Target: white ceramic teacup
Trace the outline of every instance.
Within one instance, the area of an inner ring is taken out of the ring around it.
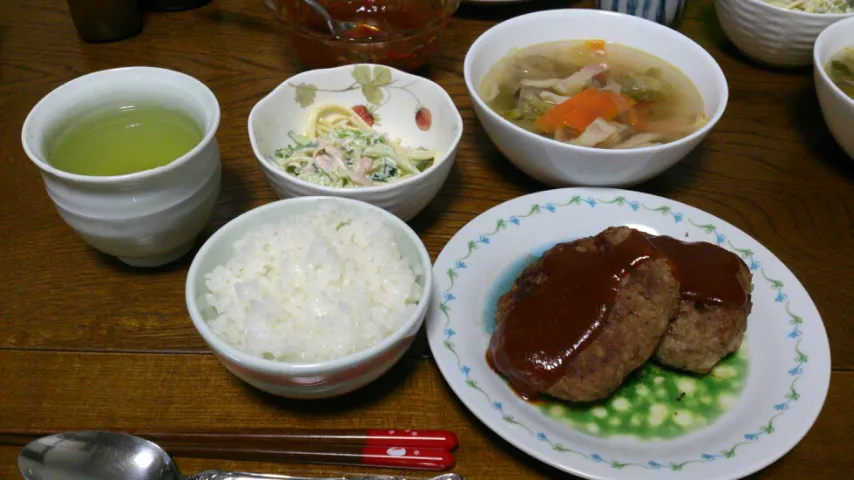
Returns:
[[[220,188],[221,168],[219,151],[215,136],[220,121],[220,108],[215,96],[204,84],[192,77],[172,70],[147,67],[127,67],[95,72],[70,81],[55,89],[37,103],[24,122],[22,136],[23,149],[41,172],[47,191],[62,219],[91,246],[132,266],[150,267],[162,265],[178,259],[190,250],[196,238],[209,220]],[[199,124],[204,134],[199,144],[186,154],[164,166],[136,173],[114,176],[88,176],[69,173],[53,167],[47,160],[50,144],[58,129],[76,116],[100,107],[149,103],[165,105],[189,115]]]

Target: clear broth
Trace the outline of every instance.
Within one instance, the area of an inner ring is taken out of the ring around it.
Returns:
[[[554,94],[561,94],[554,89],[524,86],[522,81],[536,81],[566,79],[586,67],[605,64],[608,70],[596,76],[585,88],[596,88],[601,91],[616,88],[625,96],[631,97],[638,107],[644,109],[643,125],[626,132],[626,136],[643,132],[658,134],[657,144],[672,142],[691,134],[704,125],[706,121],[703,99],[693,82],[675,67],[657,57],[620,44],[604,43],[604,48],[596,49],[582,39],[540,44],[511,52],[492,67],[485,76],[479,93],[492,110],[524,129],[553,139],[570,143],[584,132],[576,131],[559,133],[545,131],[537,125],[537,119],[550,109],[561,103],[563,99],[551,101],[541,98],[528,102],[522,97],[541,96],[543,91]],[[600,148],[614,148],[614,141],[611,145],[582,145]],[[657,88],[643,89],[651,84]],[[574,96],[564,93],[563,98]]]

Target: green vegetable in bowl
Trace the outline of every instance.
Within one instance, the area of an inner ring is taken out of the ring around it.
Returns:
[[[836,54],[826,66],[826,70],[833,83],[839,87],[850,98],[854,99],[854,46]]]
[[[638,101],[652,102],[665,100],[671,88],[669,84],[657,77],[654,69],[650,69],[645,75],[624,73],[618,76],[616,80],[622,87],[622,93]]]

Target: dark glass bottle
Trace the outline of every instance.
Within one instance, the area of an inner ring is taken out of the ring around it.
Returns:
[[[170,11],[178,11],[196,8],[206,5],[212,1],[210,0],[143,0],[143,6],[146,10],[159,12]]]
[[[107,42],[121,40],[136,35],[141,31],[143,22],[141,8],[138,0],[67,0],[68,7],[77,32],[81,39],[87,42]]]

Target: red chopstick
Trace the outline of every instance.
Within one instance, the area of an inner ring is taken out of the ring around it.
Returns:
[[[323,445],[386,446],[428,448],[454,450],[458,445],[458,439],[454,433],[444,430],[392,429],[383,430],[379,429],[321,429],[317,430],[301,429],[257,429],[234,433],[200,430],[177,433],[142,432],[126,432],[154,441],[165,448],[169,445],[198,445],[202,443],[207,446],[234,446],[263,448],[280,446],[284,444],[312,444]]]
[[[192,447],[180,446],[166,449],[171,456],[182,457],[281,462],[308,464],[322,464],[407,469],[443,471],[452,468],[455,463],[454,455],[446,449],[437,449],[413,447],[378,446],[294,445],[290,447],[266,450],[211,447]]]
[[[125,431],[156,443],[172,455],[185,457],[331,464],[430,470],[447,470],[455,464],[451,451],[458,446],[458,439],[452,432],[443,430],[391,429],[386,430],[328,429],[317,430],[301,429],[260,429],[236,433],[202,430],[174,433]],[[50,431],[27,430],[5,431],[0,432],[0,444],[23,445],[36,438],[57,433]]]

